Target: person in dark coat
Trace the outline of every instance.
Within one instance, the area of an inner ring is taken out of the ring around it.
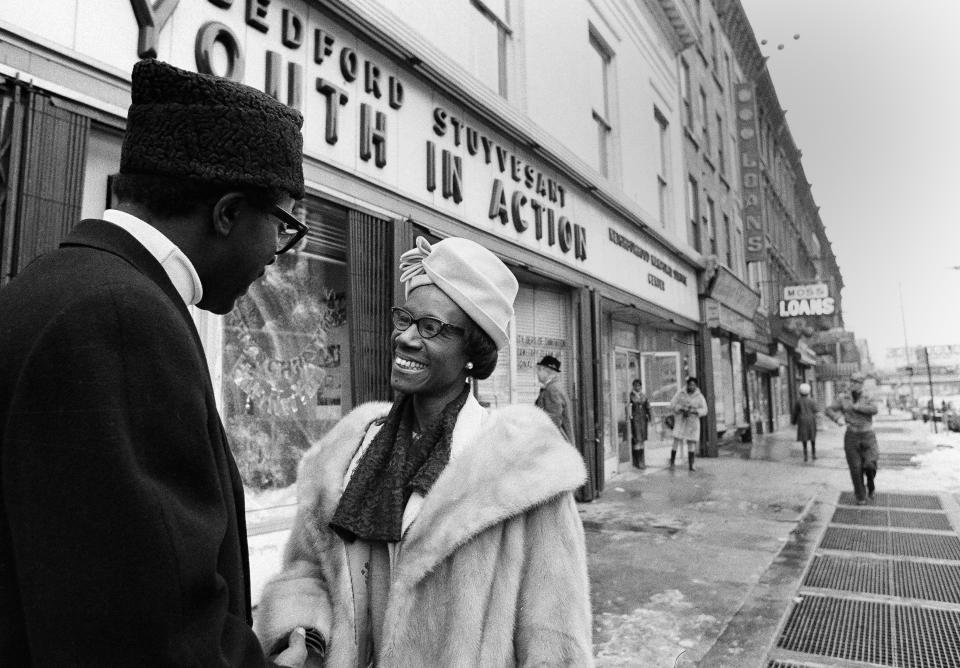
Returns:
[[[810,442],[810,453],[814,461],[816,460],[817,408],[815,401],[810,397],[811,387],[808,383],[802,383],[799,387],[799,396],[794,405],[791,419],[791,423],[797,426],[797,441],[802,443],[804,463],[808,461],[807,443]]]
[[[567,440],[573,443],[571,412],[570,403],[559,379],[561,362],[555,357],[550,355],[545,355],[538,363],[536,368],[537,378],[542,387],[536,400],[535,405],[545,411]]]
[[[642,383],[640,379],[634,379],[629,396],[629,401],[632,463],[635,468],[641,469],[645,468],[644,450],[645,442],[648,437],[648,426],[651,419],[651,410],[649,401],[642,389]]]
[[[262,666],[268,664],[252,628],[243,489],[217,410],[203,348],[187,305],[223,315],[305,227],[279,208],[303,196],[301,114],[251,88],[216,77],[189,72],[147,59],[133,66],[132,99],[114,192],[117,204],[98,220],[82,220],[56,250],[31,262],[0,294],[0,666]],[[289,651],[274,658],[278,665],[301,666],[306,656],[303,628],[292,632]]]

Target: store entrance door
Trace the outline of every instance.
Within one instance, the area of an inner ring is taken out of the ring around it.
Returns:
[[[614,422],[617,426],[618,460],[617,471],[630,467],[631,451],[629,420],[629,394],[632,388],[632,383],[634,379],[640,378],[641,360],[639,351],[618,347],[615,350],[614,395],[611,408],[613,415]]]
[[[671,400],[681,386],[681,375],[680,354],[676,352],[656,352],[641,354],[643,386],[651,406],[652,421],[649,428],[649,446],[661,445],[670,441],[672,436],[666,431],[662,419],[668,414]]]

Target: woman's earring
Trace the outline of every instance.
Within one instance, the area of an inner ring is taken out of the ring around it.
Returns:
[[[474,366],[473,362],[468,362],[465,367],[467,371],[468,371],[472,370]]]

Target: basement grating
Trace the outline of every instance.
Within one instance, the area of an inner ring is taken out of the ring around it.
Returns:
[[[920,666],[932,668],[950,668],[960,665],[960,612],[905,606],[897,606],[894,614],[897,652],[902,666]]]
[[[777,647],[791,651],[892,666],[893,642],[890,632],[891,624],[891,607],[883,603],[809,595],[804,597],[793,608],[777,642]]]
[[[871,509],[837,507],[831,520],[831,523],[838,524],[844,524],[866,526],[887,526],[887,511]]]
[[[819,545],[821,549],[843,550],[881,554],[887,553],[888,532],[883,530],[865,529],[828,526]]]
[[[895,555],[960,561],[960,539],[955,535],[950,535],[898,532],[890,532],[890,553]]]
[[[874,499],[869,501],[871,506],[880,506],[929,510],[944,510],[939,497],[932,495],[919,495],[877,492]],[[853,492],[841,492],[839,501],[840,505],[856,505],[856,498]]]
[[[889,522],[891,527],[925,529],[943,531],[952,531],[953,528],[945,514],[939,513],[893,510],[889,510]]]
[[[835,509],[831,523],[836,524],[865,526],[872,527],[887,527],[925,529],[940,531],[952,531],[953,529],[946,515],[942,513],[908,510],[901,510],[881,508],[845,507],[841,506]]]
[[[817,555],[803,580],[803,586],[854,592],[886,595],[890,594],[888,564],[887,560],[859,557],[843,557],[831,555]]]
[[[960,565],[956,565],[909,561],[891,561],[892,576],[891,581],[892,596],[960,604]]]
[[[790,661],[772,660],[767,663],[766,668],[809,668],[809,664],[803,663],[798,663]]]

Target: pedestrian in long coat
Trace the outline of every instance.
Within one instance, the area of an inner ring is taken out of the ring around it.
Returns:
[[[651,419],[651,412],[650,403],[642,388],[642,383],[640,379],[634,379],[629,396],[629,418],[631,437],[631,450],[633,466],[640,469],[645,468],[645,459],[644,454],[645,442],[648,438],[648,426]]]
[[[272,207],[303,195],[300,114],[257,90],[148,59],[133,67],[131,107],[114,192],[117,204],[98,220],[83,220],[56,249],[31,263],[0,291],[0,640],[0,666],[263,666],[267,663],[252,628],[243,487],[220,420],[204,352],[188,304],[222,315],[273,260],[281,246]],[[279,664],[300,666],[307,655],[303,636],[297,633]],[[224,146],[250,149],[244,162]]]
[[[804,383],[799,386],[799,396],[794,405],[791,418],[791,423],[797,426],[797,441],[802,443],[804,463],[808,461],[807,443],[810,442],[810,453],[814,462],[816,458],[817,410],[816,402],[810,397],[811,385]]]
[[[708,409],[706,401],[699,389],[697,378],[688,376],[685,389],[678,392],[671,401],[670,409],[674,419],[674,425],[672,430],[673,440],[670,458],[670,467],[673,468],[678,448],[685,445],[688,457],[689,470],[694,471],[695,452],[700,440],[700,418],[707,415]]]
[[[311,627],[326,645],[325,665],[335,667],[386,667],[592,666],[591,621],[583,530],[572,494],[586,479],[582,459],[544,412],[532,406],[511,406],[489,411],[480,406],[465,383],[469,376],[484,379],[496,368],[497,348],[505,343],[518,283],[499,259],[475,243],[453,237],[431,245],[421,238],[400,263],[408,300],[395,310],[391,383],[399,398],[392,404],[366,403],[350,413],[306,455],[299,469],[299,514],[284,554],[283,570],[264,588],[255,626],[266,648],[282,643],[293,627]]]

